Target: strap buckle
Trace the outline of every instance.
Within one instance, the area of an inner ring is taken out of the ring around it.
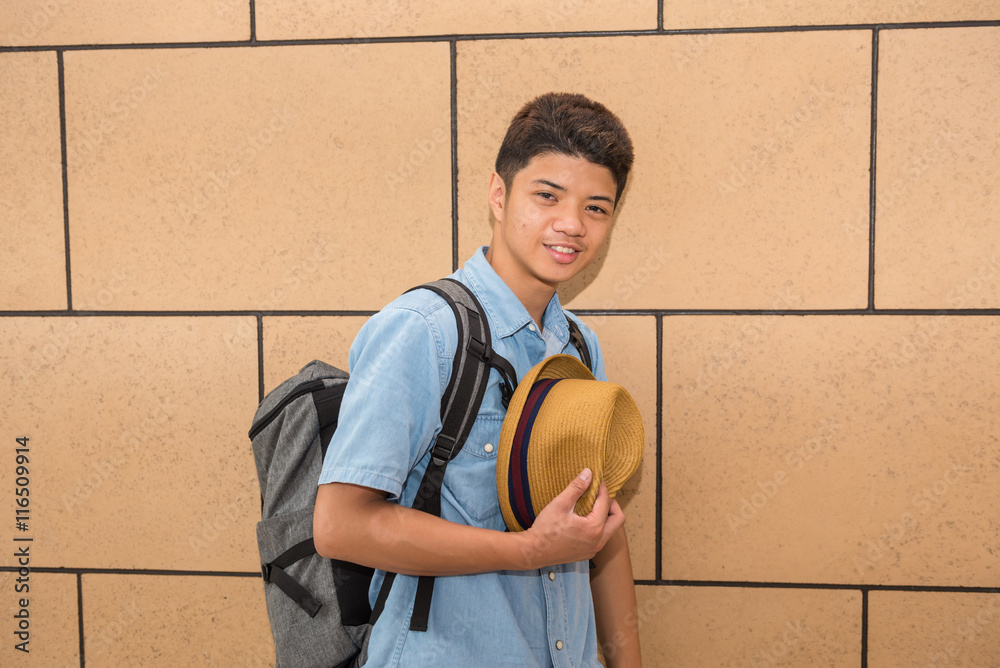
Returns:
[[[456,439],[448,435],[439,433],[432,451],[432,463],[437,466],[440,466],[453,458],[455,447],[457,443]]]
[[[486,354],[486,346],[484,342],[479,340],[474,337],[470,336],[469,342],[466,349],[475,357],[487,363],[491,362],[492,358]]]
[[[497,355],[491,348],[487,349],[486,344],[474,337],[470,337],[467,349],[473,356],[487,364],[490,368],[495,369],[500,375],[502,381],[501,388],[501,398],[504,409],[508,408],[515,390],[516,383],[509,376],[513,369],[508,370],[505,366],[497,363]],[[511,366],[504,360],[506,367]]]

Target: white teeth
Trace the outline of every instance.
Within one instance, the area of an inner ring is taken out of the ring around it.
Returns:
[[[555,250],[562,253],[571,254],[576,252],[574,249],[566,247],[558,246],[550,246]]]

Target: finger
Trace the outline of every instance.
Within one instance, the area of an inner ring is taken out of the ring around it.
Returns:
[[[602,481],[599,488],[598,493],[591,511],[587,516],[605,521],[609,511],[611,500],[605,483]]]
[[[573,513],[576,503],[590,485],[593,475],[589,468],[586,468],[576,477],[568,483],[566,487],[545,506],[539,514],[539,518],[544,513],[549,514],[562,515]]]
[[[588,488],[592,479],[593,475],[589,468],[585,468],[579,475],[569,482],[562,492],[561,492],[548,503],[545,508],[552,506],[554,512],[571,512],[578,500]]]
[[[624,512],[619,503],[617,499],[612,499],[609,510],[609,516],[621,514],[624,518]]]
[[[580,474],[571,481],[559,496],[561,497],[565,496],[565,500],[571,503],[571,505],[575,505],[576,501],[584,494],[589,487],[593,477],[593,472],[588,468],[584,468]]]
[[[607,522],[605,524],[605,535],[610,537],[625,524],[626,519],[625,514],[616,500],[612,500],[611,506]]]

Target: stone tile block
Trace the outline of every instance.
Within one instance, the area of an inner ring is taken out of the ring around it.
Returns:
[[[4,221],[3,241],[0,245],[0,310],[38,310],[65,309],[67,305],[65,236],[63,217],[62,172],[57,59],[53,53],[0,53],[0,140],[0,152],[4,157],[0,165],[0,220]]]
[[[134,0],[89,0],[85,2],[72,2],[68,0],[0,0],[0,46],[32,46],[96,44],[136,44],[160,42],[193,42],[250,40],[250,14],[248,4],[239,0],[213,0],[209,2],[194,0],[181,0],[167,4],[147,3]]]
[[[4,644],[0,649],[0,661],[6,666],[21,668],[80,666],[77,582],[76,575],[32,572],[25,573],[16,572],[0,572],[0,591],[4,592],[3,618],[6,626]],[[29,570],[35,559],[45,548],[43,543],[7,541],[12,553],[28,549]]]
[[[880,39],[877,165],[876,236],[876,306],[882,308],[997,308],[1000,304],[1000,177],[995,166],[1000,152],[1000,76],[996,63],[1000,60],[1000,27],[885,31]]]
[[[869,594],[869,620],[868,665],[873,667],[904,665],[942,667],[994,666],[1000,654],[1000,594],[933,592],[874,591]]]
[[[775,26],[834,25],[944,21],[987,20],[996,19],[996,7],[988,0],[877,0],[861,3],[839,0],[822,3],[799,1],[776,3],[755,3],[748,0],[713,0],[697,3],[682,2],[678,0],[665,0],[663,7],[663,22],[666,29],[699,29]]]
[[[655,580],[656,518],[656,325],[653,317],[627,316],[584,316],[584,320],[600,337],[608,379],[625,387],[634,398],[642,415],[646,440],[643,461],[639,470],[619,492],[617,497],[626,515],[626,531],[628,536],[634,579]]]
[[[367,317],[363,316],[289,316],[285,317],[266,317],[263,321],[264,361],[264,379],[265,391],[269,391],[294,374],[311,360],[319,359],[347,371],[350,346]]]
[[[364,45],[72,52],[65,57],[74,293],[89,301],[117,280],[124,285],[109,310],[361,310],[378,308],[414,283],[451,272],[450,110],[448,48],[443,44]]]
[[[3,443],[13,445],[15,437],[28,436],[30,507],[28,529],[40,548],[34,567],[257,571],[258,563],[254,526],[259,517],[259,495],[252,453],[246,436],[257,401],[257,340],[234,337],[245,317],[42,317],[0,320],[0,409],[5,417]],[[0,467],[0,485],[9,490],[15,485],[15,467]],[[13,566],[13,551],[4,551],[0,565]]]
[[[440,0],[432,5],[411,0],[396,0],[374,4],[351,0],[336,2],[289,2],[282,0],[261,0],[255,4],[258,39],[363,38],[404,36],[492,33],[519,33],[655,29],[657,24],[657,4],[642,0],[596,0],[592,2],[569,0],[541,5],[524,0],[499,0],[487,7],[455,0]]]
[[[462,42],[457,48],[460,255],[490,240],[492,219],[486,200],[488,181],[507,123],[527,100],[553,89],[580,92],[605,104],[623,120],[636,145],[636,166],[617,213],[608,251],[589,269],[561,289],[565,304],[578,308],[620,309],[639,308],[855,308],[867,306],[868,237],[846,235],[843,222],[853,213],[868,211],[870,142],[871,38],[862,31],[715,35],[707,46],[695,35]]]
[[[259,577],[223,577],[211,576],[86,574],[82,577],[84,608],[84,635],[87,665],[99,668],[125,666],[171,667],[188,665],[265,667],[274,665],[274,649],[264,602],[263,587]]]
[[[657,666],[677,665],[687,668],[718,668],[826,666],[845,668],[858,666],[861,643],[861,595],[858,591],[745,588],[643,586],[638,588],[638,617],[644,665]]]
[[[1000,511],[1000,463],[996,436],[1000,426],[993,351],[1000,349],[996,319],[973,317],[911,316],[764,317],[680,316],[665,319],[663,342],[663,577],[667,579],[959,586],[997,586],[995,519]]]

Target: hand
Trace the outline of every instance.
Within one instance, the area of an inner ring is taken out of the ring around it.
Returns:
[[[585,469],[575,479],[538,514],[531,528],[524,532],[525,542],[522,551],[526,563],[525,570],[590,559],[598,552],[624,523],[625,517],[617,501],[611,499],[603,480],[591,512],[585,518],[575,514],[575,504],[589,487],[592,479],[592,471]]]

